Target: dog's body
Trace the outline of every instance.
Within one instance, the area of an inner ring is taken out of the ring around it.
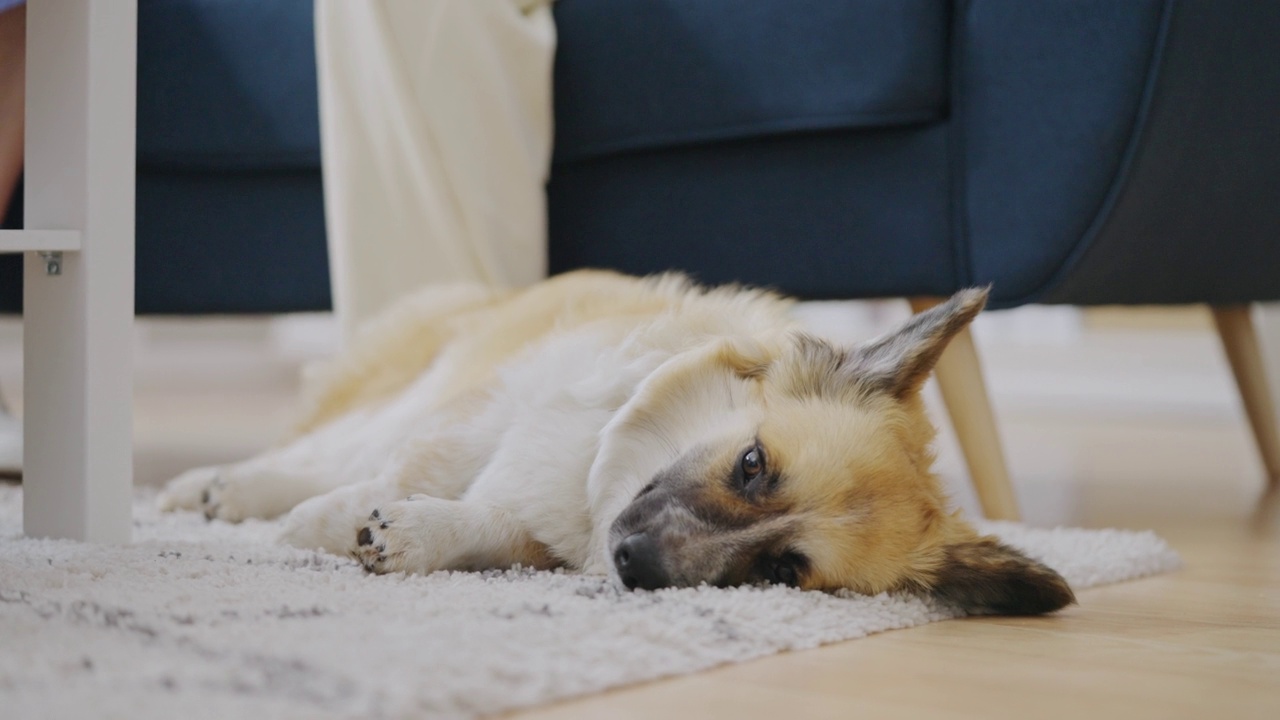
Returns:
[[[971,290],[916,318],[901,331],[848,351],[802,334],[790,315],[790,302],[769,293],[729,288],[702,290],[677,275],[641,280],[598,271],[558,277],[518,294],[468,287],[428,290],[399,304],[368,328],[349,353],[314,377],[308,416],[292,442],[241,464],[192,471],[173,481],[159,499],[163,507],[197,509],[228,521],[288,514],[284,541],[356,557],[373,572],[506,567],[516,563],[614,574],[630,588],[770,581],[817,589],[849,588],[868,593],[899,589],[927,590],[976,612],[1046,613],[1072,601],[1070,590],[1054,572],[985,537],[945,511],[945,499],[930,471],[932,431],[917,392],[947,341],[980,311],[986,293]]]

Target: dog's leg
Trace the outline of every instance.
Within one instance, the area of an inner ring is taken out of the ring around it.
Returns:
[[[303,549],[319,549],[338,555],[351,556],[358,530],[368,522],[370,509],[404,498],[405,494],[398,485],[381,479],[340,488],[321,496],[314,497],[301,503],[288,514],[279,542]]]
[[[330,491],[337,485],[335,479],[288,462],[278,454],[268,454],[245,462],[218,467],[203,467],[186,472],[170,482],[157,498],[157,505],[162,511],[185,510],[203,511],[207,518],[236,522],[249,518],[271,519],[285,513],[302,501]]]
[[[201,510],[208,518],[237,522],[249,518],[273,518],[285,513],[304,500],[326,493],[345,484],[373,477],[376,471],[359,467],[359,452],[365,439],[361,431],[368,423],[367,417],[349,416],[317,432],[301,437],[289,444],[245,461],[223,466],[199,468],[186,472],[168,483],[156,500],[160,510]]]
[[[492,442],[480,442],[471,437],[468,417],[483,407],[483,394],[460,398],[429,417],[416,416],[392,405],[376,410],[359,410],[275,450],[237,464],[192,470],[170,482],[158,499],[161,510],[202,510],[208,518],[237,522],[247,518],[272,518],[285,514],[300,503],[348,485],[376,481],[387,488],[392,500],[420,492],[452,499],[462,494],[493,451]],[[407,425],[422,426],[417,437],[398,437]],[[355,516],[362,520],[384,495],[378,495]]]
[[[428,288],[406,299],[371,323],[343,356],[319,369],[313,367],[298,435],[287,444],[246,461],[225,466],[197,468],[170,481],[157,500],[161,510],[203,510],[208,517],[236,521],[251,517],[271,518],[283,514],[301,502],[352,482],[369,481],[382,468],[371,449],[391,436],[385,424],[374,430],[386,410],[372,408],[406,387],[430,366],[438,351],[453,337],[455,317],[486,307],[503,297],[503,293],[478,286]]]
[[[549,568],[558,565],[545,545],[536,541],[511,514],[498,508],[473,502],[441,499],[415,494],[408,499],[381,504],[348,540],[350,551],[369,571],[380,574],[398,572],[426,574],[439,570],[472,570],[509,567],[516,564],[540,568]]]
[[[280,541],[305,549],[319,548],[338,555],[351,555],[357,531],[368,522],[372,508],[418,494],[449,500],[460,497],[493,451],[489,444],[476,442],[469,436],[466,423],[446,426],[405,441],[391,453],[393,457],[374,480],[352,484],[302,502],[289,513]]]

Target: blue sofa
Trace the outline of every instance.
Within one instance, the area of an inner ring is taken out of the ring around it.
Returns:
[[[637,272],[684,266],[709,281],[735,280],[776,286],[807,297],[941,295],[967,285],[991,283],[997,308],[1027,303],[1237,303],[1280,296],[1280,49],[1280,4],[1203,0],[793,0],[748,3],[668,0],[565,0],[556,8],[561,37],[556,73],[557,161],[550,186],[553,268],[600,264]]]
[[[601,265],[638,273],[681,267],[710,282],[737,280],[814,298],[941,295],[967,285],[993,283],[995,307],[1028,303],[1233,303],[1280,298],[1280,135],[1274,126],[1280,115],[1280,4],[1225,0],[560,0],[555,8],[561,38],[556,69],[556,151],[549,191],[551,269]],[[271,312],[325,309],[329,302],[319,164],[311,6],[304,0],[140,0],[137,308],[144,313]],[[13,257],[0,270],[0,308],[14,309],[20,296]]]

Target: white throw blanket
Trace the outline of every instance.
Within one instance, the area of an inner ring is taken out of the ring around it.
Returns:
[[[374,718],[469,716],[523,707],[614,687],[954,617],[948,608],[909,595],[841,596],[783,588],[671,589],[652,593],[619,591],[603,578],[521,570],[405,576],[368,576],[353,561],[273,545],[276,522],[208,523],[194,514],[158,515],[145,495],[135,502],[134,544],[120,548],[20,538],[21,490],[0,485],[0,717],[9,718]],[[1168,571],[1179,565],[1178,557],[1153,533],[1075,529],[1035,530],[1011,523],[979,526],[1059,570],[1076,589]]]

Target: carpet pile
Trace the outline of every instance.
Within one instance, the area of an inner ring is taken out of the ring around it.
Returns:
[[[367,575],[351,560],[274,545],[275,522],[209,523],[195,514],[159,515],[146,491],[136,497],[133,545],[113,547],[21,537],[21,488],[0,485],[0,704],[6,717],[228,718],[344,718],[467,717],[526,707],[610,688],[955,617],[956,611],[931,601],[906,595],[843,596],[774,587],[625,592],[601,578],[529,570],[380,577]],[[980,526],[1061,572],[1076,590],[1172,570],[1180,564],[1177,555],[1155,534],[1114,530],[1034,529],[1006,522]]]

